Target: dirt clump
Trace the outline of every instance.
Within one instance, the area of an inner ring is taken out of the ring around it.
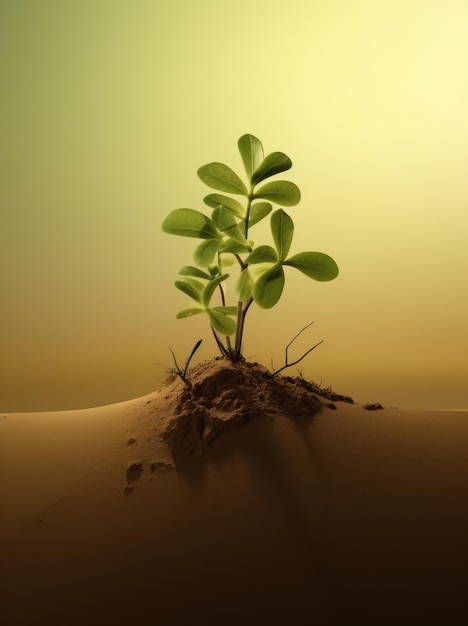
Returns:
[[[164,391],[166,400],[170,401],[167,406],[163,439],[169,446],[173,454],[202,454],[208,445],[227,429],[240,426],[253,417],[273,417],[277,415],[312,416],[332,400],[352,401],[352,399],[321,388],[301,378],[274,376],[262,365],[246,361],[234,362],[222,357],[201,363],[190,370],[187,383],[177,376],[173,376],[168,382]]]

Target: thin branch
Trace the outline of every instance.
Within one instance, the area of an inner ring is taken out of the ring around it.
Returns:
[[[295,365],[301,361],[313,350],[321,344],[325,340],[322,340],[316,344],[303,354],[300,358],[295,361],[291,363],[287,363],[282,367],[278,370],[272,373],[270,376],[272,378],[285,369],[294,365]]]
[[[249,266],[244,263],[239,255],[240,254],[234,253],[234,256],[238,262],[240,266],[242,271],[248,267]]]
[[[180,368],[178,364],[174,353],[170,347],[169,348],[169,349],[173,358],[174,363],[175,367],[175,372],[187,385],[188,383],[188,382],[183,372]]]
[[[312,321],[301,329],[286,346],[285,355],[285,360],[286,364],[288,360],[288,349],[292,344],[306,329],[312,325],[316,321]]]
[[[271,378],[275,376],[282,371],[287,368],[295,365],[300,362],[313,350],[321,344],[324,340],[320,341],[304,353],[300,358],[295,361],[291,363],[288,362],[289,355],[288,354],[288,349],[292,344],[307,328],[311,326],[314,322],[310,322],[310,323],[303,327],[293,338],[287,345],[285,349],[285,365],[276,371],[273,372],[270,376]]]

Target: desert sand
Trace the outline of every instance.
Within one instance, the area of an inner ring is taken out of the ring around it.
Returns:
[[[280,380],[271,394],[260,367],[252,377],[238,366],[212,362],[192,368],[190,390],[178,376],[162,388],[142,398],[98,408],[58,412],[0,414],[1,573],[1,622],[6,625],[67,625],[298,624],[461,624],[468,615],[468,412],[419,411],[390,408],[370,410],[344,396],[314,394],[302,381]]]

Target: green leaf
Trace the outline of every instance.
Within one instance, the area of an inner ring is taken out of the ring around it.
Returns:
[[[220,206],[224,206],[234,213],[238,218],[244,218],[245,214],[245,207],[241,203],[234,199],[224,195],[220,194],[209,194],[202,199],[206,204],[212,208],[216,208]]]
[[[249,134],[244,134],[238,141],[238,147],[249,181],[251,178],[253,173],[259,166],[263,160],[264,153],[262,144],[260,140],[254,136]]]
[[[221,240],[208,240],[204,241],[198,245],[193,255],[194,261],[198,266],[203,267],[208,267],[212,264],[213,260],[217,253],[221,244]]]
[[[220,206],[213,211],[213,221],[223,234],[244,246],[248,245],[247,239],[245,238],[242,226],[231,212],[224,206]]]
[[[167,233],[181,236],[208,239],[221,239],[221,236],[212,220],[200,212],[189,208],[180,208],[174,210],[165,217],[162,223],[162,230]]]
[[[250,251],[250,245],[248,241],[245,237],[242,228],[240,224],[236,224],[236,225],[229,228],[223,232],[229,237],[229,239],[234,241],[243,246],[244,249]]]
[[[212,309],[210,310],[215,311],[223,313],[226,315],[237,316],[238,310],[237,306],[218,306],[210,308]]]
[[[202,302],[202,292],[204,288],[204,285],[198,281],[188,278],[183,279],[185,280],[178,280],[174,283],[177,288],[193,299],[200,303]]]
[[[229,239],[221,245],[220,250],[221,253],[228,253],[235,254],[246,253],[250,253],[251,249],[250,242],[246,244],[242,244],[234,239]]]
[[[183,266],[178,272],[179,275],[186,276],[191,276],[201,278],[203,279],[210,280],[211,277],[208,273],[204,272],[198,268],[191,266]]]
[[[233,335],[236,330],[236,322],[229,317],[223,313],[215,309],[211,309],[207,308],[206,311],[210,322],[214,329],[220,333],[224,335]]]
[[[242,244],[247,246],[247,241],[244,235],[241,225],[230,210],[223,206],[219,206],[213,211],[212,218],[219,230],[229,237]]]
[[[231,168],[224,164],[218,162],[214,162],[203,166],[198,169],[197,174],[202,181],[210,187],[220,191],[248,196],[248,192],[246,186],[235,172]]]
[[[255,170],[251,178],[251,182],[255,185],[267,178],[284,171],[289,170],[292,166],[292,162],[288,156],[281,152],[273,152],[267,156]]]
[[[330,281],[337,277],[339,270],[335,261],[329,256],[323,253],[317,252],[304,252],[294,255],[285,261],[284,260],[284,265],[288,265],[294,267],[309,277],[318,281]]]
[[[262,274],[254,284],[253,293],[254,300],[261,308],[268,309],[274,306],[280,298],[284,287],[285,278],[283,269],[281,265],[277,264],[272,267]]]
[[[212,296],[215,290],[221,282],[228,278],[230,276],[227,274],[223,274],[215,277],[204,287],[202,295],[202,302],[205,307],[208,307]]]
[[[249,217],[249,228],[256,224],[269,214],[272,210],[272,205],[267,202],[258,202],[251,205]]]
[[[178,319],[182,319],[193,316],[200,313],[203,313],[205,310],[201,308],[187,308],[177,313],[176,318]]]
[[[254,249],[245,260],[245,264],[268,263],[278,263],[278,256],[275,250],[271,246],[265,245],[261,245]]]
[[[244,302],[252,295],[253,284],[253,280],[248,270],[249,269],[244,269],[240,274],[236,282],[235,291],[239,301]]]
[[[290,249],[292,241],[294,229],[294,225],[292,220],[286,212],[281,209],[279,209],[273,213],[271,217],[271,229],[273,238],[278,254],[280,261],[284,261]]]
[[[266,184],[254,193],[254,198],[262,198],[286,206],[294,206],[300,201],[301,195],[299,188],[293,183],[289,181],[273,181]]]
[[[235,217],[231,211],[225,207],[221,205],[214,209],[212,215],[212,219],[215,224],[220,231],[224,231],[238,224]]]

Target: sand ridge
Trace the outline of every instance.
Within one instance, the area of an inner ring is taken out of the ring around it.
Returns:
[[[225,394],[224,381],[213,396],[218,364],[211,370],[190,370],[194,402],[206,407],[203,417],[206,430],[210,415],[232,424],[210,439],[201,427],[187,433],[179,411],[192,396],[183,398],[185,384],[179,379],[142,398],[95,409],[37,414],[9,414],[0,421],[2,527],[0,583],[4,623],[21,626],[37,623],[54,625],[159,623],[177,626],[188,623],[223,624],[407,624],[454,623],[466,609],[468,501],[465,494],[468,483],[468,414],[390,409],[366,410],[363,405],[315,394],[309,410],[295,415],[282,404],[237,422],[236,412],[265,397],[260,374],[248,400],[242,368],[236,370],[236,397],[243,396],[230,413],[231,395]],[[175,448],[170,443],[174,430],[180,435]],[[300,390],[307,383],[286,381]]]

